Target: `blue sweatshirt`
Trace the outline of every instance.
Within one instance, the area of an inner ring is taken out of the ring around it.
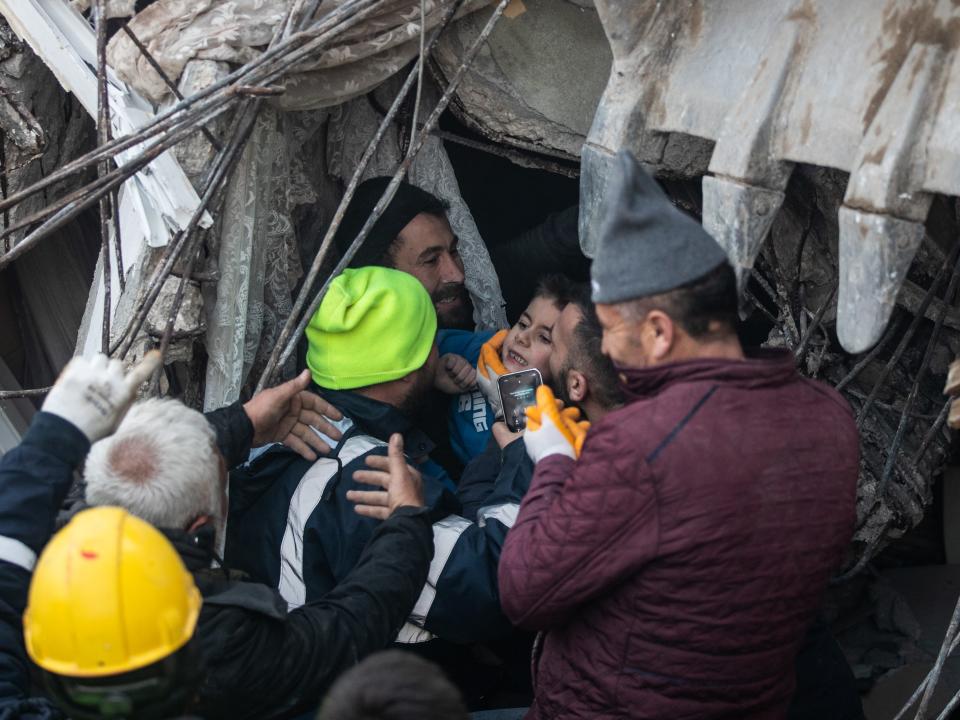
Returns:
[[[481,390],[476,385],[470,390],[450,398],[448,426],[452,448],[464,465],[483,452],[490,437],[494,414]],[[494,336],[494,331],[475,332],[456,330],[439,330],[438,335],[438,345],[440,355],[452,353],[462,356],[476,368],[482,346]]]

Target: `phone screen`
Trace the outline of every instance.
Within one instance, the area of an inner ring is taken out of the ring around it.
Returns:
[[[543,383],[540,372],[536,369],[530,369],[501,376],[498,380],[498,385],[505,422],[511,431],[516,432],[524,429],[526,425],[525,408],[536,405],[536,388]]]

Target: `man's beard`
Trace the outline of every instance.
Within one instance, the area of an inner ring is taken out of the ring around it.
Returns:
[[[410,392],[403,399],[397,407],[400,412],[409,418],[415,417],[419,409],[426,403],[433,388],[433,376],[422,367],[417,371],[417,375],[414,381],[411,385]]]
[[[464,329],[468,330],[473,328],[473,309],[469,294],[464,285],[455,283],[448,283],[437,289],[431,297],[438,315],[438,326],[442,329]],[[441,301],[459,298],[460,302],[447,305]]]
[[[565,364],[560,370],[556,377],[551,380],[550,385],[554,393],[555,397],[563,401],[565,407],[570,407],[575,406],[567,391],[567,384],[566,379],[569,373],[573,368],[569,365]]]

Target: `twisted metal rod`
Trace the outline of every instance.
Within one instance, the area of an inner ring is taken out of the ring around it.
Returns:
[[[940,678],[945,661],[950,652],[950,647],[957,636],[957,630],[960,625],[960,599],[959,597],[952,615],[942,644],[933,668],[927,678],[926,687],[914,720],[925,720],[927,712],[933,693]]]
[[[320,305],[333,279],[346,268],[394,196],[407,171],[453,96],[467,69],[482,45],[489,36],[510,0],[500,0],[484,27],[468,49],[449,84],[432,112],[425,122],[409,152],[398,168],[377,204],[356,237],[325,281],[308,309],[297,324],[296,333],[289,337],[278,362],[273,354],[258,383],[257,390],[262,389],[270,380],[278,367],[286,363],[294,351],[299,337]],[[300,295],[310,291],[306,281]],[[324,244],[332,239],[332,234],[328,231]],[[296,316],[291,312],[291,318]]]
[[[510,0],[501,0],[481,32],[468,50],[443,95],[424,125],[409,153],[399,167],[385,190],[383,195],[359,233],[325,282],[305,315],[297,326],[297,334],[289,340],[280,359],[281,364],[285,363],[294,351],[298,337],[304,330],[310,319],[319,307],[333,279],[346,267],[392,199],[399,185],[423,144],[452,98],[453,94],[480,47],[492,31]]]
[[[418,69],[465,0],[455,0],[449,7],[425,48],[425,54],[419,57],[400,89],[390,108],[382,119],[376,132],[367,145],[355,169],[303,283],[301,289],[257,384],[256,391],[262,390],[272,379],[278,369],[286,360],[280,361],[280,354],[291,342],[294,329],[299,328],[293,339],[293,346],[302,330],[297,323],[309,298],[312,289],[332,247],[334,237],[341,224],[347,208],[364,173],[377,148],[418,76]],[[306,317],[313,316],[311,311]],[[325,285],[321,292],[325,293]]]
[[[121,28],[151,67],[158,75],[178,101],[182,101],[185,99],[178,87],[172,80],[152,54],[139,38],[129,27],[128,22],[123,22]],[[218,151],[222,150],[223,146],[206,126],[201,126],[201,131],[209,143]]]
[[[115,213],[112,207],[112,197],[108,192],[100,197],[99,205],[101,240],[101,261],[104,289],[104,302],[101,329],[101,349],[104,353],[108,351],[110,342],[110,329],[112,308],[111,235],[120,244],[119,227],[114,225]],[[107,24],[105,0],[96,0],[94,6],[96,37],[98,104],[97,129],[98,145],[104,145],[111,140],[111,113],[107,81],[106,60]],[[98,165],[98,176],[103,177],[110,173],[109,160],[104,158]],[[123,273],[122,266],[117,269],[119,274]]]
[[[891,322],[886,332],[879,342],[865,355],[857,362],[847,375],[843,377],[835,387],[836,391],[840,391],[861,374],[863,369],[869,365],[886,346],[889,341],[897,335],[903,323],[901,316]]]
[[[896,457],[903,439],[910,414],[918,396],[921,382],[925,377],[936,348],[936,343],[941,333],[947,309],[953,301],[960,281],[960,256],[958,256],[945,294],[944,303],[940,305],[936,320],[918,371],[903,409],[902,415],[879,482],[876,495],[877,501],[882,498],[894,468]]]
[[[25,398],[42,396],[48,393],[53,388],[51,386],[33,389],[27,389],[8,391],[0,391],[0,401]]]
[[[955,265],[960,254],[960,242],[954,244],[949,255],[939,269],[910,324],[907,330],[901,338],[893,354],[884,367],[876,381],[866,401],[860,410],[857,419],[857,429],[861,428],[869,410],[875,401],[883,384],[890,373],[902,356],[925,315],[930,304],[946,273],[947,269]]]
[[[136,131],[101,145],[30,185],[0,201],[0,210],[7,209],[54,184],[101,162],[143,144],[157,135],[161,138],[142,151],[142,155],[149,153],[152,159],[194,131],[230,109],[239,98],[241,86],[267,84],[281,77],[298,63],[317,53],[333,38],[351,28],[384,5],[386,0],[347,0],[308,28],[292,35],[284,41],[276,43],[257,58],[204,89],[160,113]],[[0,269],[11,261],[10,253],[16,253],[26,239],[0,257]],[[144,166],[140,163],[128,163],[123,167],[134,170],[125,175],[124,180]],[[30,225],[49,216],[50,211],[31,218]],[[26,225],[22,223],[7,231],[21,229]],[[95,182],[80,191],[97,187]]]

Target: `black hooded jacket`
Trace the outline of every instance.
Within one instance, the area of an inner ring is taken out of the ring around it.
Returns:
[[[433,554],[432,523],[425,509],[401,508],[377,527],[352,571],[325,596],[287,613],[286,604],[275,588],[239,579],[234,572],[210,568],[212,538],[199,534],[166,532],[190,570],[203,596],[203,606],[194,638],[202,662],[203,679],[191,711],[209,720],[217,718],[287,718],[316,707],[335,678],[368,655],[390,645],[410,613],[422,589]],[[217,432],[218,445],[231,466],[247,456],[253,429],[239,403],[206,416]]]

